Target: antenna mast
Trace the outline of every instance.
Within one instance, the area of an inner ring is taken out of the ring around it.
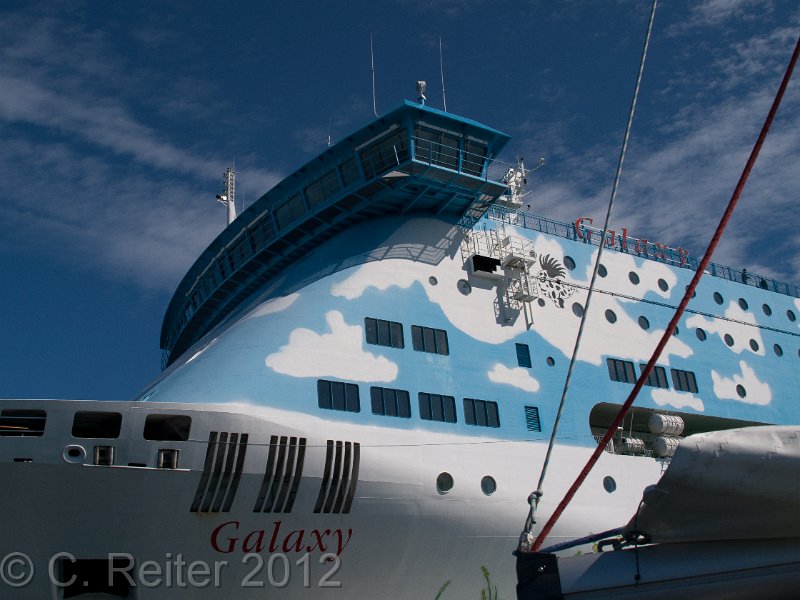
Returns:
[[[227,206],[227,224],[229,225],[236,219],[235,194],[235,171],[229,167],[225,172],[223,176],[224,190],[222,194],[216,195],[216,199]]]
[[[376,106],[376,98],[375,75],[374,57],[373,44],[373,36],[370,32],[370,46],[371,62],[372,84],[372,88],[373,110],[375,117],[378,117]]]
[[[442,40],[441,35],[439,38],[440,68],[442,91],[442,97],[443,101],[444,111],[447,112],[444,77],[443,70]]]

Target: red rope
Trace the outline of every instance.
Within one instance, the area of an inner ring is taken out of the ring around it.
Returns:
[[[531,551],[538,551],[547,536],[586,478],[622,422],[644,384],[647,380],[663,350],[673,333],[706,268],[736,205],[765,139],[781,101],[800,53],[800,36],[774,101],[732,196],[703,257],[676,311],[651,357],[627,399],[590,458],[545,525],[532,546]]]

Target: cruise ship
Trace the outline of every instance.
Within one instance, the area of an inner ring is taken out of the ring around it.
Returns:
[[[598,250],[605,247],[537,519],[547,518],[615,418],[699,266],[689,251],[623,228],[603,234],[589,213],[563,223],[523,210],[524,166],[496,160],[510,137],[488,125],[407,100],[316,156],[250,205],[203,252],[182,279],[165,313],[161,335],[164,372],[131,401],[0,400],[0,461],[3,513],[0,528],[0,599],[298,598],[400,599],[514,596],[517,580],[514,555],[548,444]],[[785,428],[800,422],[796,391],[800,385],[800,289],[793,285],[711,263],[641,395],[545,544],[549,545],[625,526],[636,515],[646,489],[657,489],[686,447],[709,446],[718,457],[745,432],[775,433],[762,460],[746,464],[714,498],[718,513],[752,509],[735,495],[797,445],[797,433]],[[797,561],[794,516],[788,515],[785,532],[768,532],[763,538],[785,537],[769,564]],[[685,571],[724,555],[719,546],[704,555],[684,554]],[[705,481],[708,472],[689,460],[683,466]],[[791,478],[781,481],[795,504],[799,491]],[[653,571],[642,571],[636,585],[655,585]],[[630,557],[626,549],[601,554]]]

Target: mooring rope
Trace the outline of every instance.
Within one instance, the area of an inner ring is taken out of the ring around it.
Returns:
[[[543,493],[543,487],[569,388],[585,325],[589,312],[590,305],[599,269],[604,244],[599,245],[587,296],[566,377],[565,382],[537,487],[528,498],[529,510],[523,531],[520,536],[518,547],[518,551],[527,551],[531,549],[532,527],[535,522],[535,513]],[[655,15],[657,0],[653,0],[644,44],[622,145],[616,170],[602,233],[601,240],[606,238],[614,203],[618,189],[623,164],[626,153],[636,107]]]
[[[594,451],[592,455],[547,522],[531,547],[531,551],[537,551],[594,466],[624,418],[650,374],[661,353],[668,342],[696,288],[727,225],[762,147],[778,109],[800,53],[800,37],[799,37],[777,93],[757,139],[730,200],[691,282],[687,288],[682,300],[646,366],[643,370],[628,398]]]

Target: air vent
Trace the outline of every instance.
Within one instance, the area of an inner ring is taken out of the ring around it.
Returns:
[[[100,466],[112,466],[114,463],[114,446],[99,445],[101,446],[94,446],[93,457],[93,464]]]
[[[302,438],[282,436],[271,436],[266,467],[259,494],[253,512],[291,512],[297,493],[303,470],[306,444],[306,438]]]
[[[358,481],[360,458],[360,444],[356,443],[328,440],[323,477],[314,510],[315,513],[349,513],[353,500]]]
[[[211,431],[209,435],[208,446],[203,470],[191,508],[191,512],[229,512],[237,491],[243,468],[249,434],[243,434]]]

